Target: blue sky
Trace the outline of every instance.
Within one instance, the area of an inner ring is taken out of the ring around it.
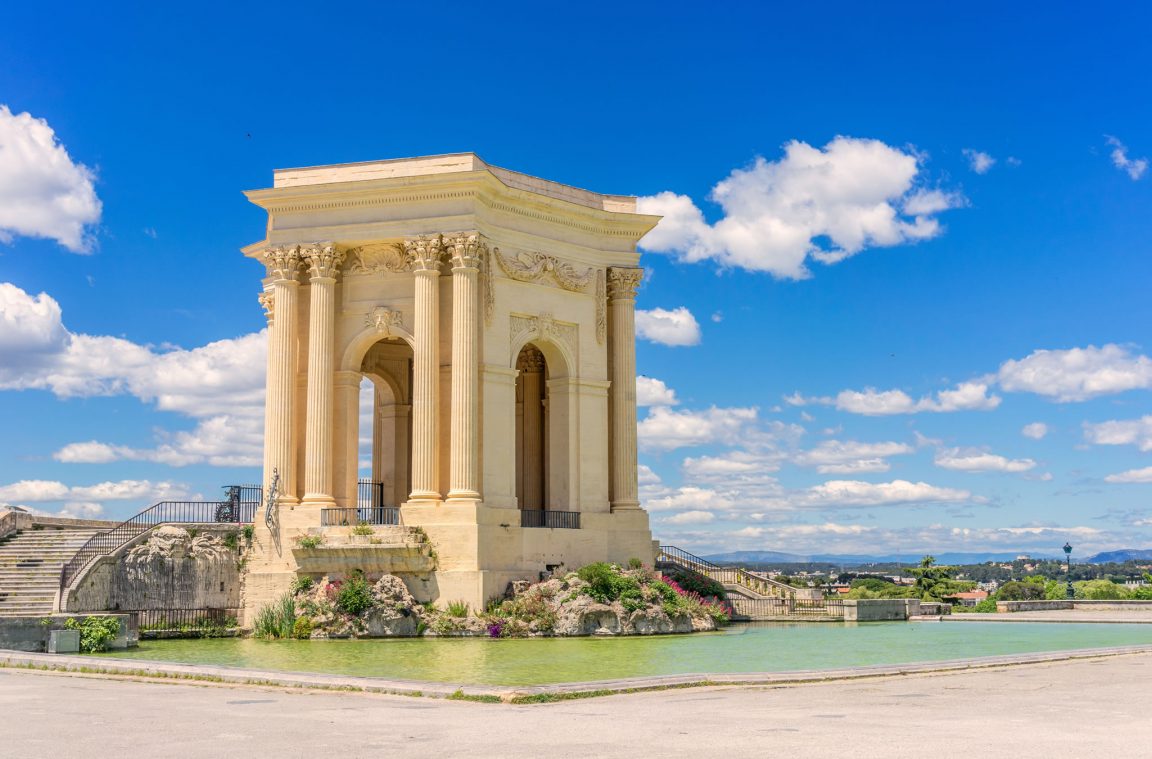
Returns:
[[[1052,552],[1069,539],[1078,552],[1152,545],[1152,370],[1150,324],[1152,53],[1140,38],[1152,15],[1139,4],[969,4],[961,11],[911,2],[863,10],[856,4],[585,4],[551,9],[535,4],[278,4],[264,7],[203,3],[182,12],[153,5],[59,3],[48,10],[8,8],[0,33],[0,440],[0,503],[124,518],[158,497],[213,495],[221,484],[258,479],[263,318],[255,300],[262,271],[237,250],[262,236],[264,216],[240,191],[269,185],[273,168],[473,150],[494,164],[602,192],[635,194],[668,218],[645,244],[638,365],[645,376],[640,428],[643,490],[657,536],[690,549],[761,548],[805,553],[972,550]]]

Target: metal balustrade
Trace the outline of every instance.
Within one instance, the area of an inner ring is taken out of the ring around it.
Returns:
[[[251,485],[234,485],[225,487],[226,499],[217,502],[194,501],[165,501],[157,503],[109,530],[99,533],[88,540],[61,569],[60,588],[65,590],[83,568],[98,557],[107,555],[143,534],[163,524],[213,524],[230,523],[239,525],[252,523],[262,500],[262,488]]]
[[[400,525],[400,508],[387,506],[373,507],[366,507],[362,506],[357,508],[327,508],[321,509],[321,526],[354,526],[362,524],[377,526],[382,525]]]
[[[526,509],[521,511],[521,527],[528,528],[547,528],[580,529],[580,512],[570,511]]]

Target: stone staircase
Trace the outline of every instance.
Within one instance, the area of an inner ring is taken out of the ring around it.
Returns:
[[[55,596],[59,587],[61,568],[91,537],[101,531],[94,529],[57,529],[47,528],[38,530],[29,529],[11,534],[0,540],[0,616],[23,616],[46,615],[52,613]]]

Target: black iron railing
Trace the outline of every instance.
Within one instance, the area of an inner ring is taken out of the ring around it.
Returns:
[[[580,512],[572,511],[521,509],[521,527],[530,528],[547,528],[580,529]]]
[[[190,609],[174,609],[168,608],[117,612],[136,614],[140,631],[216,628],[227,628],[236,627],[240,609],[212,608]]]
[[[680,566],[704,575],[724,584],[736,584],[745,587],[762,596],[787,598],[796,596],[796,589],[786,584],[772,579],[762,574],[737,567],[723,567],[674,546],[661,546],[658,561]]]
[[[362,509],[367,508],[375,509],[383,507],[395,506],[395,504],[385,502],[384,491],[384,483],[367,479],[358,480],[357,506]]]
[[[355,526],[360,524],[375,525],[400,525],[400,509],[396,507],[381,506],[379,507],[339,508],[329,508],[321,509],[321,526]]]
[[[144,533],[160,525],[173,523],[194,524],[212,524],[223,523],[246,524],[252,523],[256,512],[261,505],[262,489],[258,486],[226,486],[226,498],[217,502],[165,501],[154,505],[107,531],[98,534],[89,539],[61,569],[60,588],[65,589],[69,584],[89,562],[101,556],[107,555]]]

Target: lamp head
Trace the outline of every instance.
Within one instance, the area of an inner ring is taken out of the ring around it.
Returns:
[[[1063,547],[1065,554],[1070,556],[1070,555],[1072,551],[1072,546],[1067,541],[1066,543]]]

